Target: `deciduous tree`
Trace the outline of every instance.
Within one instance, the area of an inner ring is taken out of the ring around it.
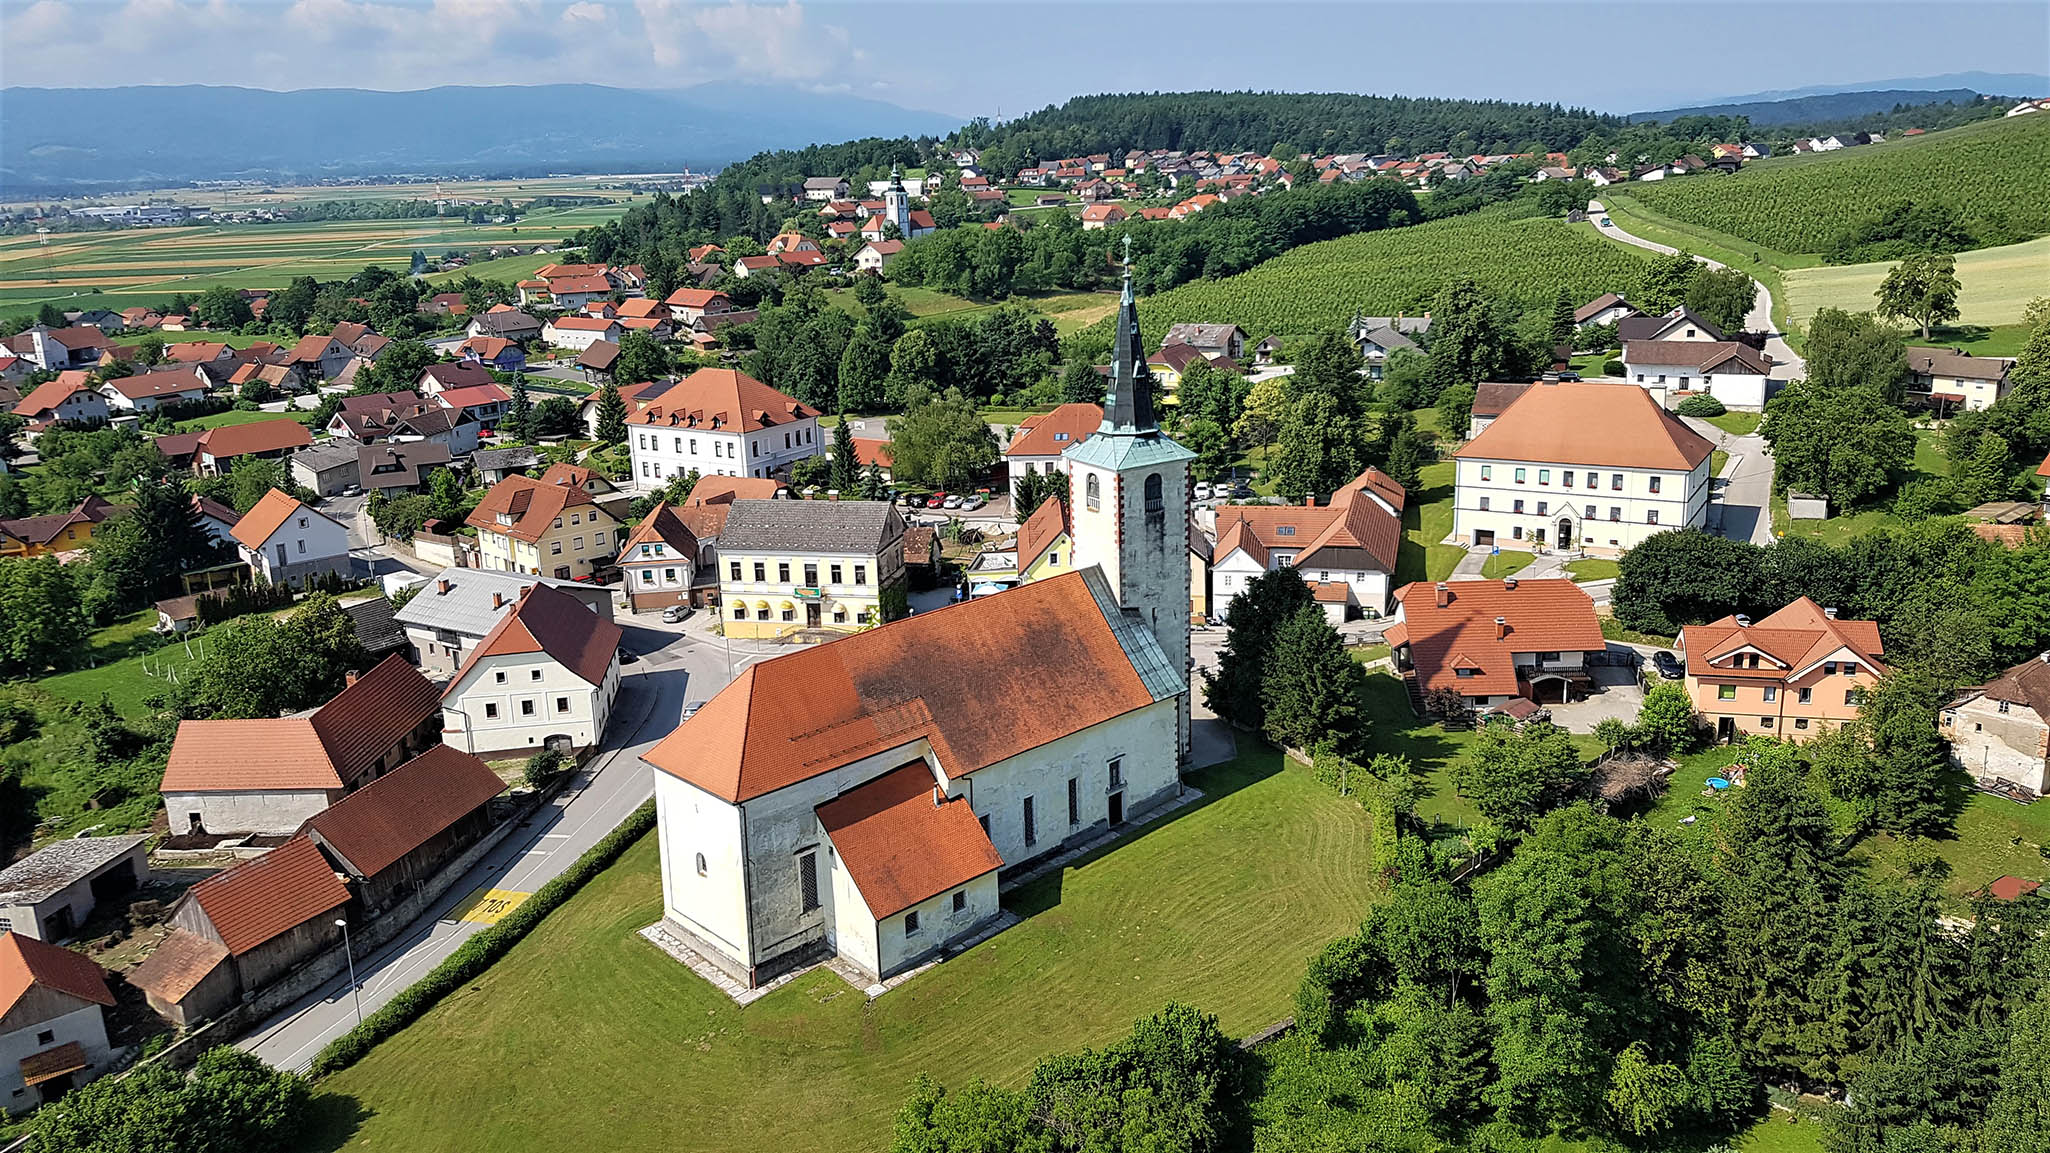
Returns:
[[[1960,314],[1957,302],[1961,287],[1955,273],[1956,259],[1949,254],[1919,253],[1907,257],[1889,271],[1876,292],[1880,315],[1911,320],[1917,324],[1925,341],[1931,338],[1931,327],[1956,319]]]

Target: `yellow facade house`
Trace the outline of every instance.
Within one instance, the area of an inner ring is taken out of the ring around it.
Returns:
[[[590,576],[597,564],[612,559],[621,529],[617,520],[598,505],[587,484],[588,470],[556,464],[540,479],[517,475],[507,477],[489,490],[465,523],[478,531],[479,568],[571,579]]]
[[[907,583],[903,559],[904,521],[895,506],[880,501],[738,500],[732,504],[718,544],[722,614],[728,636],[747,638],[779,638],[804,630],[852,632],[905,615]]]

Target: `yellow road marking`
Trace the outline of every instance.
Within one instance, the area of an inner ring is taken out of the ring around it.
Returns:
[[[449,919],[460,921],[490,925],[498,922],[521,904],[531,894],[527,892],[480,888],[452,910]]]

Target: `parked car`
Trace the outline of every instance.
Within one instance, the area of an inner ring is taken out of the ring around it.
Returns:
[[[1250,499],[1254,494],[1254,490],[1249,486],[1243,483],[1237,483],[1230,489],[1230,496],[1234,499]]]
[[[705,702],[701,701],[690,701],[684,706],[681,715],[681,719],[688,720],[700,710]]]
[[[943,508],[949,510],[959,510],[963,505],[963,498],[958,495],[948,495],[942,503]]]
[[[1201,500],[1211,499],[1213,492],[1213,486],[1208,482],[1199,482],[1194,486],[1193,493],[1194,499]]]
[[[339,493],[343,497],[357,497],[363,495],[363,490],[359,484],[349,484]]]
[[[948,496],[944,491],[932,494],[926,498],[925,507],[929,509],[936,509],[944,506]]]
[[[962,511],[974,511],[983,508],[987,503],[981,495],[967,497],[960,506]]]
[[[1672,652],[1661,650],[1654,654],[1653,661],[1655,668],[1664,679],[1673,680],[1680,680],[1685,674],[1684,666]]]
[[[687,620],[693,613],[693,607],[686,605],[671,605],[664,609],[661,615],[662,622],[673,624]]]

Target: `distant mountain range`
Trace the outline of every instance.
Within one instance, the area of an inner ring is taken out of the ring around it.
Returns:
[[[1752,93],[1687,107],[1629,114],[1632,121],[1667,120],[1686,115],[1744,115],[1756,126],[1766,127],[1855,118],[1886,111],[1898,104],[1914,105],[1941,102],[1963,103],[1985,95],[2022,98],[2050,95],[2050,76],[1970,72],[1844,85],[1820,85],[1797,89]]]
[[[0,189],[13,196],[50,195],[69,189],[167,186],[192,180],[306,178],[398,173],[525,176],[554,172],[661,172],[711,170],[762,151],[869,137],[940,135],[958,128],[962,120],[878,101],[763,86],[720,84],[678,90],[638,91],[592,85],[448,87],[402,92],[326,88],[284,92],[233,87],[191,86],[64,89],[5,88],[5,131],[0,133]]]

